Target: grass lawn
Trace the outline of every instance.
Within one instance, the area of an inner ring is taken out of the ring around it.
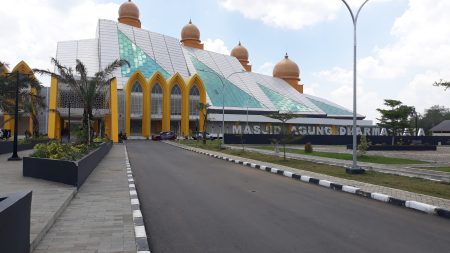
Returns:
[[[450,167],[429,167],[425,168],[419,168],[421,169],[432,170],[444,172],[449,172],[450,174]]]
[[[399,158],[388,157],[371,155],[365,155],[367,156],[358,157],[358,161],[363,162],[382,164],[426,164],[427,162],[415,160]],[[311,153],[305,153],[303,149],[286,148],[286,153],[291,153],[298,154],[315,156],[320,157],[331,158],[343,160],[352,160],[352,154],[343,153],[321,152],[315,151]],[[257,149],[269,150],[273,150],[273,147],[260,147]],[[282,148],[280,148],[280,152],[282,152]]]
[[[203,145],[201,141],[180,141],[180,143],[195,147],[216,151],[220,151],[227,154],[233,155],[256,160],[273,163],[308,171],[324,174],[341,178],[349,179],[392,188],[438,197],[446,199],[450,199],[450,184],[437,182],[418,178],[412,178],[408,177],[369,171],[362,175],[355,175],[347,174],[344,168],[340,167],[321,164],[300,160],[289,159],[284,160],[280,157],[239,150],[226,149],[220,150],[218,141],[207,141],[207,145]]]

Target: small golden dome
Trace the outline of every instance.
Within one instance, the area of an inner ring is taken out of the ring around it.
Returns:
[[[119,19],[124,18],[128,18],[135,19],[139,20],[139,16],[140,16],[138,7],[130,0],[129,1],[122,4],[119,9]]]
[[[233,48],[230,54],[230,55],[235,57],[240,61],[248,62],[249,56],[248,50],[240,44],[242,43],[240,41],[239,44]]]
[[[188,24],[183,27],[181,33],[181,42],[183,42],[187,40],[193,40],[199,42],[200,42],[200,32],[198,28],[193,24],[192,23],[191,19]]]
[[[273,76],[276,77],[283,79],[293,79],[300,80],[300,70],[297,64],[293,61],[288,58],[288,54],[286,53],[285,57],[283,60],[276,64],[273,70]]]

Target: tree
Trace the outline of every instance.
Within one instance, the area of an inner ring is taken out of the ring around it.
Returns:
[[[433,127],[441,122],[445,120],[450,120],[450,108],[447,108],[443,106],[435,105],[425,110],[424,114],[420,116],[419,120],[418,121],[418,125],[422,128],[427,132]]]
[[[207,103],[201,103],[201,102],[195,107],[201,112],[203,116],[203,130],[202,134],[203,144],[206,144],[206,132],[208,120],[208,110],[211,105]]]
[[[388,109],[382,109],[378,108],[377,110],[381,115],[378,125],[379,127],[388,129],[389,133],[392,137],[392,145],[394,145],[395,137],[396,135],[400,135],[403,133],[404,129],[409,127],[410,123],[408,119],[412,112],[414,108],[410,106],[404,105],[403,106],[402,102],[397,100],[385,99],[384,105],[390,108]]]
[[[441,79],[439,82],[436,82],[432,85],[439,87],[444,87],[444,90],[450,89],[450,83],[449,81],[445,81]]]
[[[34,69],[36,73],[53,76],[57,79],[59,83],[67,84],[70,88],[80,99],[83,105],[83,118],[82,123],[83,129],[89,140],[83,140],[90,144],[91,129],[90,128],[90,121],[93,117],[92,111],[93,111],[96,98],[105,94],[108,87],[109,87],[113,72],[124,65],[130,66],[126,60],[115,60],[103,69],[93,75],[93,77],[88,77],[88,71],[83,63],[78,59],[76,60],[75,73],[72,68],[61,65],[59,61],[52,57],[51,61],[58,71],[52,72],[48,70]]]
[[[291,136],[286,126],[286,122],[292,119],[300,117],[299,116],[299,115],[288,112],[286,113],[278,113],[266,115],[264,116],[280,121],[281,123],[281,131],[278,137],[278,139],[275,139],[277,143],[281,143],[283,146],[283,159],[286,160],[286,144],[290,143],[296,139]]]
[[[19,93],[19,109],[25,113],[29,113],[33,123],[33,136],[37,136],[39,133],[39,124],[37,116],[37,111],[45,107],[44,98],[39,95],[42,87],[40,83],[34,76],[20,73],[11,73],[7,75],[4,74],[0,75],[0,110],[9,114],[14,114],[15,104],[16,85],[18,85]],[[8,64],[0,61],[0,72],[6,73]]]

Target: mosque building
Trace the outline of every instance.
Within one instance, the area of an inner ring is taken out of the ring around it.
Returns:
[[[141,28],[139,9],[131,0],[120,5],[118,21],[100,19],[97,24],[96,37],[91,39],[57,42],[56,58],[62,65],[74,67],[77,58],[84,63],[91,75],[117,59],[127,60],[131,66],[124,66],[116,70],[107,94],[102,101],[98,101],[94,116],[98,120],[97,129],[117,141],[118,133],[122,131],[129,136],[145,138],[161,131],[175,131],[180,136],[187,136],[204,129],[204,110],[198,108],[199,103],[209,104],[206,132],[221,134],[222,120],[225,124],[225,133],[233,133],[242,126],[252,129],[252,133],[266,133],[264,129],[269,129],[278,122],[266,115],[287,112],[297,114],[299,117],[288,122],[293,125],[314,126],[327,126],[331,134],[335,134],[339,126],[352,126],[352,111],[322,98],[303,93],[305,85],[300,83],[300,67],[286,54],[274,68],[272,76],[265,75],[253,72],[248,51],[240,41],[228,55],[204,50],[199,29],[191,20],[181,29],[181,38],[176,38],[146,30]],[[60,138],[68,119],[68,108],[71,107],[71,119],[81,118],[82,113],[81,102],[73,92],[65,85],[52,78],[49,90],[48,127],[49,138]],[[364,120],[364,116],[358,114],[358,125],[371,127],[372,121]]]

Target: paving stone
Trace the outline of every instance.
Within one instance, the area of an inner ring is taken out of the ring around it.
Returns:
[[[136,252],[136,247],[133,227],[132,212],[130,202],[128,183],[126,174],[124,145],[114,145],[109,153],[92,173],[81,188],[76,196],[63,214],[58,218],[56,222],[34,252],[59,252],[63,251],[72,252]]]

